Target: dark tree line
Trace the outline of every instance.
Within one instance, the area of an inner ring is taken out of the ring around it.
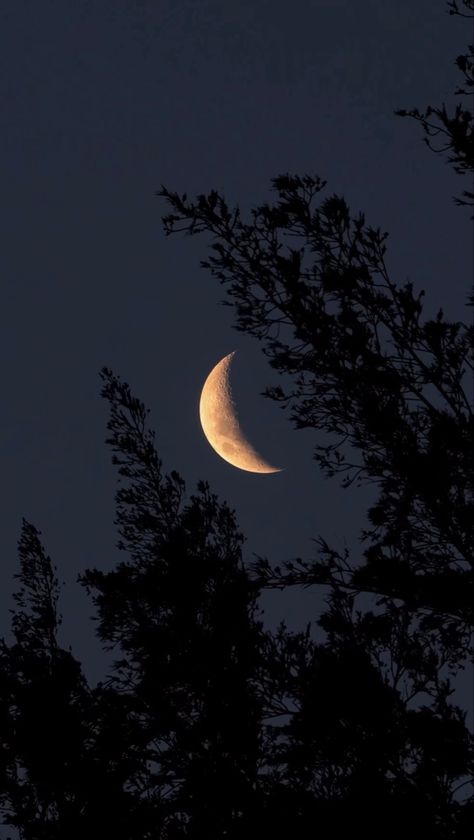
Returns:
[[[246,565],[234,512],[201,481],[189,498],[181,475],[164,473],[142,403],[110,369],[102,369],[102,396],[109,403],[108,442],[120,478],[116,499],[116,524],[125,558],[110,573],[90,568],[80,579],[96,604],[99,641],[117,657],[110,677],[91,688],[76,658],[58,644],[60,587],[36,527],[24,520],[19,543],[20,568],[12,618],[13,644],[0,643],[0,802],[5,838],[15,833],[23,840],[48,840],[113,837],[117,840],[268,837],[324,838],[333,836],[467,838],[474,813],[474,745],[464,711],[453,702],[453,678],[471,662],[473,625],[474,411],[469,391],[474,364],[474,328],[466,323],[423,318],[423,296],[410,283],[400,286],[389,275],[384,259],[387,234],[366,225],[363,214],[353,218],[343,197],[321,195],[326,185],[319,177],[284,175],[272,180],[278,201],[255,208],[249,224],[214,191],[193,203],[163,187],[160,193],[173,209],[164,219],[165,232],[210,233],[215,238],[205,265],[225,286],[238,329],[258,338],[271,364],[291,385],[268,389],[267,394],[288,410],[294,427],[324,430],[331,442],[317,446],[313,457],[326,477],[340,476],[343,487],[371,483],[378,491],[358,548],[341,554],[319,538],[315,557],[289,559],[281,570],[262,557]],[[328,604],[314,631],[289,632],[284,622],[271,634],[259,619],[259,596],[266,588],[324,585]],[[431,110],[450,140],[451,162],[473,174],[472,113],[461,109],[449,118],[444,108]],[[472,46],[469,54],[456,60],[469,86],[473,84]]]

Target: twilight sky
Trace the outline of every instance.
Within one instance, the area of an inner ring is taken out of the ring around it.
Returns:
[[[107,569],[124,556],[115,549],[114,504],[116,473],[104,442],[107,405],[100,397],[99,369],[105,364],[122,377],[148,406],[164,470],[178,469],[192,494],[198,479],[209,479],[212,490],[234,508],[246,539],[245,557],[265,553],[274,564],[295,556],[313,557],[312,538],[320,534],[336,547],[356,545],[371,493],[324,479],[311,457],[318,433],[295,431],[281,408],[259,395],[265,386],[278,383],[257,342],[232,329],[232,310],[220,305],[224,290],[198,264],[207,254],[207,238],[164,237],[160,217],[170,209],[155,193],[161,184],[192,197],[215,187],[244,211],[271,198],[270,179],[282,172],[318,174],[329,182],[322,195],[343,194],[353,213],[365,212],[367,223],[389,232],[387,259],[393,278],[426,289],[426,313],[432,315],[442,305],[448,318],[467,319],[466,300],[472,277],[472,231],[468,209],[456,207],[451,198],[467,185],[421,142],[422,130],[414,121],[394,116],[394,109],[453,103],[460,76],[453,62],[469,40],[469,22],[448,16],[444,0],[400,0],[396,3],[341,0],[79,0],[13,0],[0,9],[1,278],[0,341],[0,461],[4,487],[0,515],[0,635],[7,632],[22,515],[41,529],[43,542],[64,581],[62,641],[82,660],[92,681],[103,675],[105,659],[94,637],[91,600],[75,582],[78,573],[91,566]],[[233,386],[242,424],[258,451],[286,471],[262,476],[239,471],[217,457],[204,438],[197,418],[199,394],[209,370],[231,350],[239,350],[233,366]],[[265,597],[265,617],[271,625],[284,616],[291,628],[301,627],[322,609],[313,592],[295,590]]]

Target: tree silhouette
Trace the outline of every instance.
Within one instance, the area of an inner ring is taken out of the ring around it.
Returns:
[[[58,585],[34,527],[25,523],[20,548],[22,586],[13,619],[18,644],[2,648],[2,680],[10,686],[4,691],[3,734],[10,825],[20,826],[22,839],[99,836],[110,833],[120,838],[241,837],[257,829],[284,838],[291,829],[300,838],[358,827],[367,835],[395,837],[407,823],[436,837],[446,837],[466,810],[452,800],[452,789],[464,779],[473,757],[463,713],[449,702],[449,682],[440,676],[441,661],[426,634],[413,633],[411,612],[389,604],[384,612],[357,612],[353,596],[334,586],[327,611],[320,623],[327,639],[315,642],[308,633],[289,633],[283,621],[275,635],[265,631],[253,616],[260,587],[241,564],[241,538],[232,512],[200,482],[197,495],[184,504],[184,481],[175,473],[165,475],[145,423],[146,409],[109,370],[103,369],[104,394],[111,406],[109,441],[123,482],[117,493],[117,523],[121,537],[119,545],[131,558],[108,573],[90,569],[82,578],[98,606],[98,635],[107,648],[119,650],[112,677],[91,691],[71,654],[60,649],[56,638]],[[420,694],[430,699],[420,708]]]
[[[122,563],[110,574],[95,570],[85,573],[83,582],[93,593],[100,617],[99,636],[109,645],[119,645],[121,652],[111,684],[118,693],[133,698],[132,726],[146,761],[132,784],[151,795],[162,818],[163,837],[222,837],[227,827],[254,806],[260,755],[260,726],[264,696],[259,688],[265,635],[255,617],[257,591],[242,565],[241,548],[243,538],[236,528],[234,513],[214,496],[205,482],[201,482],[188,504],[184,504],[184,481],[175,471],[165,477],[153,443],[153,433],[145,429],[146,408],[131,395],[129,388],[105,368],[102,373],[105,383],[103,394],[111,403],[110,438],[115,463],[126,484],[117,493],[117,523],[121,537],[119,547],[129,553],[132,561]]]
[[[344,198],[332,194],[315,207],[315,200],[327,185],[320,177],[283,174],[272,180],[278,202],[255,207],[250,224],[242,221],[238,206],[230,210],[224,198],[214,190],[193,202],[163,186],[158,195],[166,199],[173,211],[162,218],[165,232],[212,233],[211,255],[201,262],[227,289],[225,304],[235,307],[236,329],[258,338],[273,368],[286,376],[291,385],[266,388],[265,395],[290,409],[295,428],[310,428],[327,433],[331,443],[317,445],[314,457],[327,477],[343,474],[342,486],[373,484],[380,494],[368,511],[370,528],[362,532],[362,550],[354,556],[341,555],[319,537],[317,559],[295,558],[284,563],[285,573],[260,557],[252,567],[262,588],[326,584],[337,597],[332,606],[341,629],[340,607],[345,597],[352,610],[347,630],[372,652],[383,674],[388,659],[390,671],[408,679],[405,696],[408,703],[429,684],[430,706],[412,713],[409,729],[418,728],[418,750],[430,726],[445,725],[450,732],[463,729],[462,713],[447,703],[450,685],[440,677],[450,667],[455,674],[470,657],[474,612],[473,607],[474,421],[466,374],[474,368],[474,329],[463,322],[447,322],[441,309],[434,319],[423,319],[423,291],[416,294],[411,281],[400,287],[390,276],[385,259],[387,234],[366,225],[363,213],[353,218]],[[449,121],[444,108],[431,110],[447,127],[457,173],[473,172],[472,113],[458,109]],[[435,790],[422,821],[437,811],[435,822],[439,831],[458,781],[453,776],[448,797]],[[400,763],[406,782],[425,779],[438,761],[427,754],[413,775]],[[470,55],[456,60],[468,83],[472,85],[472,46]],[[458,768],[472,773],[472,742]],[[371,594],[371,607],[353,614],[354,605]],[[422,787],[416,788],[416,801],[423,802]]]
[[[19,545],[20,572],[12,617],[13,644],[0,643],[0,805],[3,821],[23,840],[114,837],[123,840],[221,839],[256,836],[311,838],[348,834],[399,839],[400,832],[443,840],[467,837],[474,808],[470,786],[474,768],[474,747],[464,711],[453,702],[452,680],[470,657],[473,622],[474,418],[465,378],[474,367],[474,329],[461,322],[423,318],[423,293],[391,279],[385,260],[387,234],[366,225],[363,214],[353,218],[344,199],[333,194],[314,206],[326,183],[318,177],[285,174],[272,180],[279,201],[257,207],[247,225],[215,190],[193,203],[163,187],[160,193],[174,210],[164,218],[165,232],[213,233],[212,255],[201,263],[224,283],[236,314],[236,328],[258,338],[271,364],[288,382],[265,393],[288,409],[295,428],[314,428],[328,437],[313,454],[324,475],[341,477],[343,487],[370,485],[379,492],[358,549],[341,554],[317,537],[315,558],[293,558],[275,569],[264,556],[246,565],[234,512],[201,481],[189,499],[181,475],[164,473],[144,405],[110,369],[102,368],[102,395],[110,407],[107,441],[121,480],[115,499],[119,549],[128,555],[109,572],[87,569],[80,579],[96,606],[98,639],[116,656],[110,677],[91,689],[75,656],[59,644],[58,580],[35,527],[24,520]],[[327,608],[315,626],[293,634],[283,621],[273,634],[258,620],[258,600],[265,588],[297,586],[325,587]],[[458,134],[454,122],[448,126],[469,171],[468,132]],[[286,247],[286,236],[298,239],[298,247]]]
[[[15,827],[21,840],[53,840],[62,838],[104,837],[109,831],[116,838],[141,838],[140,825],[132,799],[123,786],[135,764],[126,729],[128,709],[120,695],[101,684],[95,689],[90,689],[77,660],[59,645],[57,635],[60,619],[56,608],[59,595],[59,585],[49,557],[45,554],[36,527],[24,520],[19,544],[20,572],[17,576],[21,587],[14,597],[18,608],[13,611],[12,627],[15,641],[10,647],[2,640],[0,648],[1,712],[1,772],[0,805],[5,824]]]
[[[441,309],[435,319],[422,320],[422,292],[415,296],[412,282],[399,288],[390,277],[384,258],[386,234],[365,225],[363,213],[352,219],[344,199],[331,195],[316,210],[311,202],[325,185],[317,178],[282,175],[272,180],[280,198],[276,206],[263,205],[252,211],[254,224],[242,223],[238,209],[230,213],[224,199],[214,192],[192,204],[163,188],[162,193],[177,212],[163,219],[168,233],[183,219],[190,234],[208,230],[220,240],[211,246],[216,255],[203,262],[227,287],[236,312],[237,328],[265,341],[263,350],[273,368],[292,377],[291,385],[285,392],[281,386],[266,389],[266,395],[292,409],[291,418],[296,428],[314,428],[332,435],[331,442],[316,446],[315,458],[326,476],[344,473],[342,487],[370,483],[380,488],[380,496],[368,513],[372,528],[363,535],[368,543],[362,565],[355,566],[322,543],[322,559],[317,564],[293,563],[303,568],[299,574],[292,568],[286,583],[338,582],[352,590],[382,593],[429,612],[430,620],[461,634],[458,642],[473,623],[472,555],[474,546],[473,449],[474,417],[466,390],[466,369],[473,370],[473,328],[461,322],[446,322]],[[284,236],[300,237],[304,244],[283,257],[280,230]],[[259,564],[267,584],[281,585],[283,579],[268,574],[268,568]]]
[[[2,738],[5,822],[20,828],[22,839],[97,836],[111,833],[118,838],[241,837],[256,829],[284,838],[291,829],[299,837],[363,827],[366,835],[395,837],[406,824],[442,838],[457,829],[466,812],[452,797],[472,765],[472,750],[462,711],[449,702],[449,682],[439,674],[450,653],[440,662],[435,640],[412,629],[412,612],[387,601],[385,611],[356,611],[353,596],[333,585],[327,612],[320,622],[327,639],[315,643],[308,633],[289,633],[283,621],[275,635],[265,631],[253,616],[260,587],[241,563],[241,538],[232,512],[200,482],[197,495],[184,504],[184,482],[175,472],[165,476],[145,422],[146,410],[121,381],[105,368],[103,393],[111,405],[109,441],[123,482],[117,494],[117,523],[121,537],[119,545],[131,558],[109,573],[91,570],[82,577],[98,608],[99,636],[107,647],[120,649],[111,679],[89,690],[76,660],[59,646],[56,638],[58,585],[34,527],[26,523],[20,544],[21,586],[12,622],[18,641],[10,648],[2,643]],[[430,699],[420,707],[420,694]]]
[[[449,115],[444,102],[441,107],[428,106],[423,113],[416,108],[410,110],[400,109],[395,111],[395,115],[408,116],[420,122],[425,134],[423,140],[430,149],[438,153],[448,152],[447,161],[454,164],[454,171],[459,174],[474,172],[473,110],[463,108],[461,104],[457,105],[453,114]],[[469,44],[467,53],[459,55],[454,62],[464,75],[463,86],[456,89],[455,94],[468,97],[472,100],[474,83],[474,44]],[[464,200],[458,197],[454,199],[456,204],[474,206],[474,190],[463,190]],[[450,14],[470,19],[474,16],[461,11],[456,0],[449,0],[448,5]],[[462,0],[463,8],[474,11],[474,0]],[[432,141],[439,137],[443,144],[437,148]],[[474,213],[470,218],[474,219]]]
[[[390,276],[385,259],[387,233],[366,225],[363,212],[353,218],[344,199],[332,194],[315,207],[315,199],[327,184],[320,177],[281,175],[271,181],[279,201],[252,209],[253,222],[243,223],[238,207],[230,211],[225,199],[214,190],[192,202],[162,186],[160,193],[174,210],[163,218],[164,232],[213,233],[212,256],[200,263],[225,285],[229,299],[222,302],[235,308],[237,329],[254,336],[264,343],[263,351],[274,369],[289,376],[293,384],[285,391],[279,386],[266,389],[265,395],[292,409],[291,418],[296,428],[314,428],[333,437],[331,444],[316,446],[315,459],[328,478],[343,472],[342,487],[370,482],[380,488],[379,500],[368,512],[372,529],[363,535],[370,544],[358,569],[320,542],[323,561],[308,567],[298,560],[305,571],[287,576],[284,584],[335,581],[353,591],[365,590],[400,598],[439,617],[440,626],[446,623],[462,632],[472,627],[474,612],[472,571],[474,494],[473,409],[467,390],[467,372],[474,369],[474,328],[462,322],[446,322],[441,308],[435,318],[422,321],[424,291],[415,294],[412,281],[400,287]],[[457,153],[455,171],[462,157],[462,172],[473,172],[472,113],[465,110],[459,120],[467,127],[461,138],[453,121],[449,128]],[[456,62],[472,85],[472,59]],[[268,575],[268,567],[259,564],[267,584],[280,585],[282,578]],[[283,240],[289,237],[298,240],[296,249]],[[456,3],[450,3],[451,14],[460,14]],[[465,7],[472,8],[472,0],[464,0]]]

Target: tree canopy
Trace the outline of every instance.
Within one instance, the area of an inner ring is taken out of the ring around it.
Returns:
[[[474,364],[474,326],[423,314],[424,292],[392,279],[385,261],[387,233],[367,225],[363,214],[353,216],[343,196],[323,195],[327,183],[317,175],[284,174],[272,179],[277,201],[255,207],[248,222],[214,190],[193,202],[163,186],[159,194],[172,208],[163,220],[165,233],[212,234],[211,254],[201,263],[224,285],[237,329],[258,338],[272,368],[285,375],[285,387],[267,388],[267,396],[285,408],[295,429],[314,428],[328,435],[312,454],[324,477],[340,479],[342,487],[371,485],[377,492],[358,546],[341,554],[319,537],[314,558],[290,557],[279,569],[264,556],[247,563],[235,512],[217,498],[205,480],[188,496],[184,479],[175,471],[165,473],[143,403],[111,368],[101,369],[102,395],[109,407],[107,443],[120,479],[115,499],[118,546],[126,558],[109,571],[88,568],[79,578],[95,605],[98,639],[115,657],[110,676],[91,688],[77,659],[58,642],[60,585],[36,526],[24,520],[20,536],[18,585],[12,616],[13,643],[0,642],[0,810],[4,823],[23,840],[114,836],[118,840],[239,839],[256,833],[275,838],[310,838],[352,833],[371,838],[421,835],[440,840],[468,837],[473,814],[474,741],[463,710],[453,700],[454,679],[471,660],[473,623],[474,410],[469,390]],[[325,587],[327,607],[315,625],[294,633],[282,622],[274,633],[264,628],[258,600],[266,588]],[[459,174],[473,171],[471,112],[462,109],[449,118],[443,107],[418,118],[437,116],[451,140],[451,161]],[[472,49],[457,65],[472,85]],[[450,12],[462,14],[454,1]]]

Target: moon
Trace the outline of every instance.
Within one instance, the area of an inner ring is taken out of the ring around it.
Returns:
[[[227,355],[212,369],[205,382],[200,397],[199,411],[201,424],[205,437],[213,449],[226,461],[236,467],[243,470],[256,473],[273,473],[282,471],[282,469],[271,465],[263,459],[250,444],[240,426],[230,384],[230,366],[237,351],[234,351]]]

